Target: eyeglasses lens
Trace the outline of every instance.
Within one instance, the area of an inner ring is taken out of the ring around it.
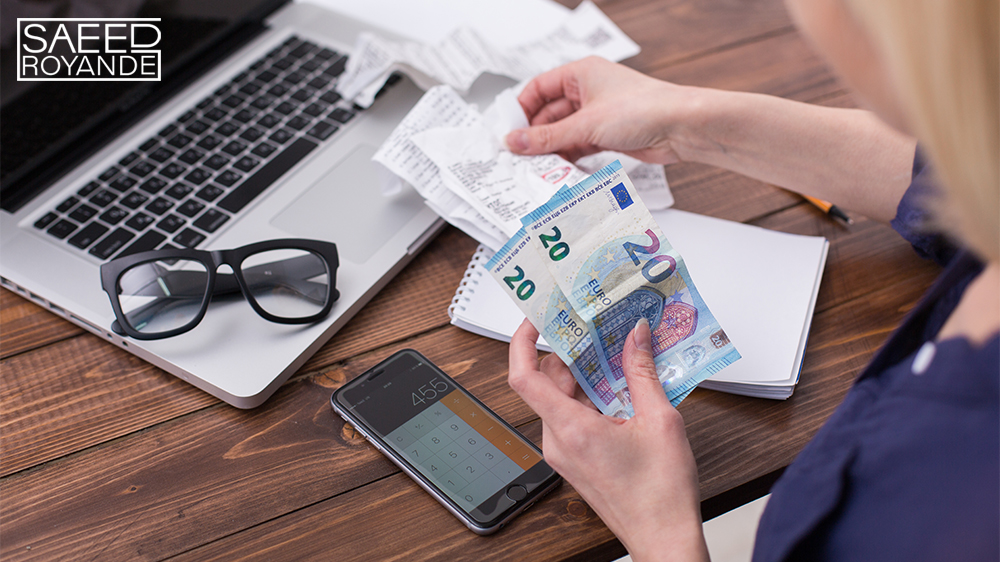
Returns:
[[[278,249],[262,252],[249,256],[241,263],[241,271],[251,296],[259,306],[272,315],[289,319],[309,317],[321,312],[326,304],[330,294],[330,277],[325,259],[309,251],[294,249]]]
[[[138,332],[149,334],[158,334],[185,326],[196,318],[203,306],[208,282],[208,273],[205,265],[197,261],[181,259],[176,260],[144,262],[130,268],[120,275],[117,289],[119,301],[128,323]]]

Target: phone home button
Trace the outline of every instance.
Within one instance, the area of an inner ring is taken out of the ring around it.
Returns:
[[[527,495],[527,491],[525,487],[521,485],[513,485],[508,487],[506,491],[506,496],[510,499],[514,501],[520,501],[524,499]]]

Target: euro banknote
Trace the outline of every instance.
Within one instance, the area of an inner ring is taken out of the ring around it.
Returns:
[[[632,183],[616,161],[574,186],[561,189],[545,204],[521,219],[527,233],[523,238],[531,244],[571,306],[586,325],[611,388],[630,412],[631,407],[622,369],[622,354],[626,338],[641,316],[648,320],[652,333],[653,352],[658,376],[668,397],[676,405],[700,382],[739,359],[740,355],[700,295],[681,256],[671,245],[638,196]]]
[[[542,256],[535,251],[525,229],[521,228],[487,263],[486,267],[494,278],[504,289],[559,357],[568,367],[583,390],[603,414],[620,417],[628,417],[630,410],[624,407],[621,399],[615,395],[605,374],[604,362],[593,344],[591,333],[567,299],[547,268]]]

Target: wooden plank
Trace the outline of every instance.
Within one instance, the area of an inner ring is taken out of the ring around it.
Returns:
[[[0,474],[7,475],[127,434],[217,402],[215,398],[90,334],[86,334],[27,353],[23,353],[3,362],[3,375],[0,379],[0,432],[3,454],[0,458]]]
[[[6,358],[84,333],[82,329],[44,309],[40,306],[9,290],[0,287],[0,327],[2,327],[2,344],[0,344],[0,359]]]
[[[682,61],[696,59],[711,53],[730,49],[760,37],[791,30],[791,22],[781,0],[709,0],[697,2],[686,0],[607,0],[596,3],[627,34],[643,48],[640,54],[626,61],[630,67],[648,69],[666,66]]]
[[[331,390],[407,344],[424,352],[506,419],[518,425],[535,417],[506,385],[507,346],[448,326],[420,337],[377,350],[315,375],[290,382],[260,408],[248,412],[220,404],[72,456],[2,480],[4,508],[0,514],[0,526],[4,531],[0,559],[102,558],[107,559],[162,559],[342,493],[395,472],[395,467],[337,420],[328,402]],[[40,497],[52,509],[38,509]]]

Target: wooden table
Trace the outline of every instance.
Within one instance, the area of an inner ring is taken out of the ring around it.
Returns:
[[[8,291],[0,291],[2,341],[0,389],[0,555],[5,560],[205,560],[243,557],[271,560],[611,559],[625,550],[567,483],[495,536],[476,537],[333,414],[327,402],[332,390],[400,348],[413,347],[427,355],[507,420],[540,443],[540,421],[506,384],[507,345],[451,327],[445,310],[477,243],[449,227],[261,408],[239,411],[126,353]],[[827,236],[831,245],[799,386],[788,401],[768,401],[696,389],[680,406],[699,468],[704,511],[708,517],[762,493],[833,411],[856,375],[937,273],[888,228],[860,217],[852,228],[841,227],[789,192],[711,167],[683,164],[666,169],[678,208],[788,232]],[[627,64],[654,76],[681,83],[766,93],[818,104],[851,107],[850,96],[792,26],[780,0],[598,0],[600,7],[644,49]]]

